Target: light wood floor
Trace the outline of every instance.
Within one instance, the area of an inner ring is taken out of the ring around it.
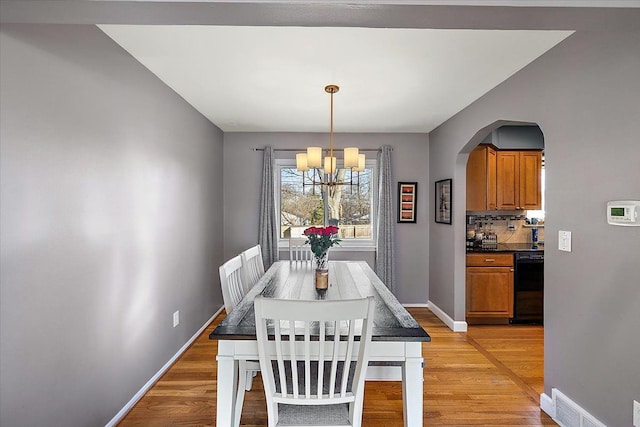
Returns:
[[[468,333],[454,333],[426,308],[408,309],[431,336],[433,341],[423,344],[423,355],[425,359],[424,382],[424,426],[541,426],[556,425],[539,407],[539,396],[543,391],[543,327],[537,326],[470,326]],[[224,318],[223,314],[218,317],[158,382],[154,385],[121,422],[119,426],[215,426],[216,402],[216,342],[208,339],[209,332]],[[400,382],[367,382],[365,392],[363,426],[402,426],[402,390]],[[246,393],[241,424],[248,426],[266,426],[266,411],[262,383],[259,376],[254,379],[253,390]]]

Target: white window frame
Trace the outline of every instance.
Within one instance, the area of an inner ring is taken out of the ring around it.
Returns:
[[[375,251],[377,244],[377,221],[378,199],[378,180],[377,159],[367,159],[365,165],[373,171],[371,177],[372,183],[371,220],[372,226],[371,239],[358,239],[352,238],[342,239],[340,244],[332,247],[330,251]],[[278,248],[283,249],[288,248],[288,239],[281,238],[280,223],[281,168],[296,168],[296,163],[295,159],[276,159],[274,171],[275,175],[275,190],[276,194],[274,196],[277,220]],[[342,164],[340,158],[338,161],[338,169]],[[324,201],[325,207],[326,210],[326,201]]]

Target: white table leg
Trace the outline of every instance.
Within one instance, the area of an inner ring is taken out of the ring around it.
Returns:
[[[421,352],[421,342],[409,342],[404,345],[406,345],[406,357],[402,372],[403,396],[403,415],[405,427],[423,427],[423,360]]]
[[[216,427],[233,427],[235,419],[237,386],[238,382],[238,361],[233,358],[233,343],[228,341],[218,340],[217,371],[217,388]]]

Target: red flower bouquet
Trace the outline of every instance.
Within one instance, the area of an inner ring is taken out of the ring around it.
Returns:
[[[303,234],[307,237],[306,243],[310,244],[313,253],[316,260],[316,267],[319,269],[326,269],[327,257],[327,252],[329,248],[336,244],[339,244],[340,240],[337,236],[339,228],[335,226],[328,226],[326,227],[310,227],[305,230]]]

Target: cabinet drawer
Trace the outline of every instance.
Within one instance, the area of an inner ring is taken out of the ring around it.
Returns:
[[[466,263],[467,261],[467,266],[476,267],[489,267],[493,266],[508,267],[513,267],[513,253],[478,253],[476,254],[467,254]]]

